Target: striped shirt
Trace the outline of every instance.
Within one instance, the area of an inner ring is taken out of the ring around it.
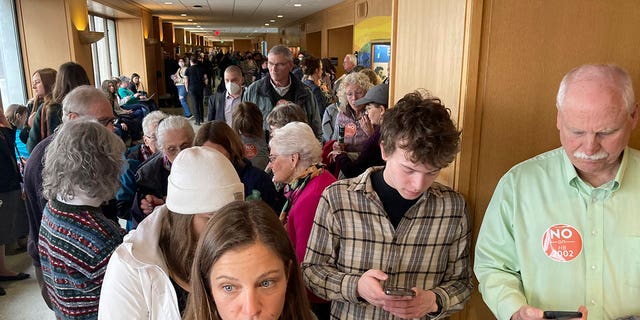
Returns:
[[[99,297],[103,279],[110,256],[118,245],[122,242],[123,230],[112,221],[103,216],[99,208],[65,204],[56,200],[50,200],[44,209],[39,236],[39,250],[42,270],[47,290],[52,302],[57,319],[97,319]]]
[[[375,269],[383,271],[390,277],[381,285],[385,286],[410,288],[415,287],[434,291],[442,300],[442,311],[436,318],[443,318],[462,309],[465,301],[469,299],[472,289],[469,251],[472,238],[470,231],[470,220],[466,204],[462,196],[449,188],[435,182],[405,214],[396,230],[392,225],[377,194],[372,187],[370,175],[383,167],[373,167],[356,178],[338,181],[327,188],[320,199],[302,267],[305,282],[315,295],[332,301],[331,318],[346,319],[399,319],[380,308],[374,306],[359,298],[357,292],[357,281],[366,270]],[[431,315],[422,318],[427,320]]]

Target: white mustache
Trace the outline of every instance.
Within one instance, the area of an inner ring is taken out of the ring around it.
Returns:
[[[607,158],[609,155],[606,151],[601,151],[597,153],[592,155],[588,155],[583,152],[582,152],[577,151],[573,153],[573,156],[579,159],[585,160],[589,160],[593,161],[600,160]]]

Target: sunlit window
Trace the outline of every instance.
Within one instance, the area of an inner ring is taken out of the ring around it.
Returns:
[[[116,38],[115,21],[111,19],[93,15],[89,15],[89,25],[91,31],[105,32],[105,37],[93,44],[92,45],[93,66],[94,68],[95,83],[99,86],[103,81],[119,75],[118,58],[117,53]]]
[[[27,99],[26,96],[24,76],[22,66],[21,55],[15,13],[15,5],[13,0],[0,0],[0,33],[0,90],[2,93],[2,101],[4,106],[14,103],[25,104]]]

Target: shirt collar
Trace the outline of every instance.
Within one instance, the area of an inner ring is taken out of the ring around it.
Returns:
[[[289,74],[289,83],[287,86],[283,87],[279,87],[275,84],[271,78],[270,77],[270,82],[273,87],[280,96],[284,96],[289,90],[291,86],[292,82],[291,76]]]
[[[564,171],[566,175],[565,178],[566,182],[571,186],[575,188],[580,188],[580,186],[578,185],[589,186],[589,184],[585,182],[579,177],[575,168],[571,162],[565,150],[562,147],[563,165]],[[621,162],[615,177],[614,178],[611,183],[607,183],[599,187],[604,188],[612,192],[617,191],[620,187],[624,174],[628,164],[629,153],[628,146],[623,150],[623,154]],[[590,186],[590,189],[596,189],[594,188]]]
[[[375,193],[371,180],[371,176],[375,171],[384,170],[385,166],[375,166],[367,169],[364,173],[357,177],[353,178],[353,182],[348,189],[350,191],[357,191],[367,193]],[[444,196],[443,195],[439,187],[435,187],[436,185],[440,186],[437,182],[433,182],[432,186],[431,186],[419,197],[424,198],[430,194],[440,198]]]

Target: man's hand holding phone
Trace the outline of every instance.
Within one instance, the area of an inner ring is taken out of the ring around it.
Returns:
[[[403,288],[389,287],[385,287],[383,291],[386,295],[393,296],[410,296],[412,297],[416,295],[415,291],[409,289]]]
[[[587,319],[588,312],[585,306],[580,306],[577,312],[569,311],[556,311],[550,310],[546,311],[526,305],[524,305],[517,311],[512,315],[511,320],[529,320],[552,319],[562,319],[583,320]]]
[[[410,289],[388,288],[383,288],[379,281],[386,281],[388,277],[383,271],[371,269],[364,273],[358,281],[357,291],[359,296],[371,304],[381,308],[401,318],[417,318],[438,310],[435,293],[429,290],[423,290],[415,287]],[[385,290],[389,293],[393,294],[386,294]]]

